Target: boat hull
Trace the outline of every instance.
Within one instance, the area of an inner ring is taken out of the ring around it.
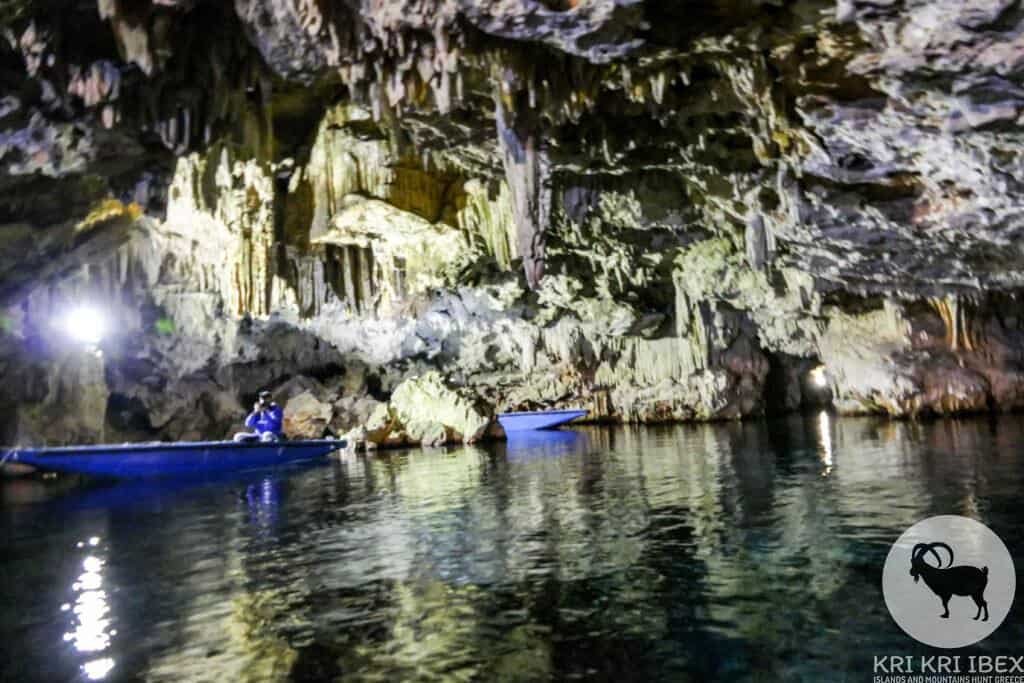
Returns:
[[[206,442],[137,444],[27,449],[19,449],[9,454],[7,462],[31,466],[43,471],[83,474],[96,476],[123,477],[175,476],[201,474],[213,474],[274,466],[320,458],[346,445],[345,440],[308,440],[266,443]]]
[[[506,433],[543,430],[557,427],[587,415],[588,410],[554,410],[552,411],[504,413],[498,415],[498,420]]]

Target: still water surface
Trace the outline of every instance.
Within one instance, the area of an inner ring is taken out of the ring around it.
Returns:
[[[907,638],[885,611],[880,574],[890,544],[906,527],[929,515],[956,513],[978,518],[1002,536],[1020,569],[1024,544],[1024,421],[1017,417],[914,425],[824,415],[767,422],[662,428],[598,428],[489,446],[339,459],[309,468],[196,483],[98,483],[11,481],[0,483],[0,679],[15,681],[110,680],[190,681],[335,680],[355,681],[480,680],[871,681],[873,655],[937,654]],[[957,654],[1024,654],[1024,621],[1016,607],[994,636]]]

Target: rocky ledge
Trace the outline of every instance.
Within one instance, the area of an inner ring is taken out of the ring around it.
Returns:
[[[220,437],[233,431],[259,388],[270,387],[287,406],[291,434],[349,433],[382,445],[479,439],[495,411],[580,406],[598,420],[640,422],[729,419],[811,408],[909,417],[1024,408],[1023,250],[1024,10],[1018,1],[914,0],[491,0],[306,2],[298,0],[110,0],[86,1],[7,0],[0,3],[0,356],[3,443]]]

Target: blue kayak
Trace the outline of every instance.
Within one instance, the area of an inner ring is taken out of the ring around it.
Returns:
[[[554,428],[588,414],[588,410],[576,409],[556,410],[525,412],[504,413],[498,414],[498,420],[506,433],[512,432],[541,430]]]
[[[223,441],[82,446],[16,449],[4,458],[7,462],[27,465],[46,471],[117,477],[179,476],[206,473],[211,474],[281,465],[319,458],[346,446],[345,440],[305,440],[265,443]]]

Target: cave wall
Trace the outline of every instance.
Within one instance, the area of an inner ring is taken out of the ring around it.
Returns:
[[[1017,2],[696,2],[598,0],[565,6],[531,1],[309,3],[286,0],[120,2],[75,2],[62,14],[45,2],[15,2],[3,11],[0,47],[0,360],[11,417],[1,428],[7,442],[220,437],[232,432],[256,391],[268,386],[341,431],[361,422],[404,380],[433,369],[495,410],[584,406],[599,420],[646,422],[738,418],[832,403],[840,412],[912,416],[1021,408],[1024,395],[1020,290],[1024,268],[1019,242],[1020,90],[1015,47],[1024,29]],[[67,340],[58,321],[82,301],[104,312],[109,332],[96,346]]]

